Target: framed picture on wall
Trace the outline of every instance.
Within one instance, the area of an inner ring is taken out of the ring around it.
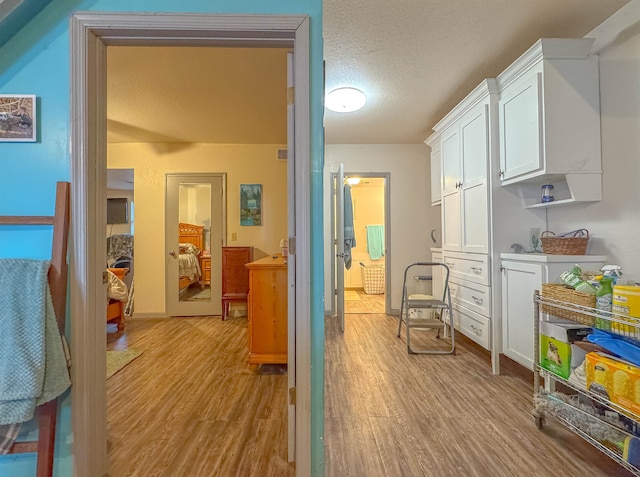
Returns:
[[[35,95],[8,95],[0,94],[0,142],[36,142],[36,99]]]
[[[262,184],[240,184],[240,226],[258,226],[262,225]]]

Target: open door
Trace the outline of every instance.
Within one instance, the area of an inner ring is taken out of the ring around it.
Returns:
[[[294,62],[293,53],[287,53],[287,86],[288,90],[287,119],[287,139],[288,145],[287,162],[287,199],[288,207],[287,230],[289,243],[288,247],[289,253],[287,261],[288,265],[288,363],[287,367],[289,396],[288,403],[288,462],[295,462],[296,426],[296,403],[295,399],[296,379],[296,271],[295,238],[296,233],[295,168],[295,123],[293,94],[294,90]]]
[[[336,313],[340,324],[340,328],[344,333],[345,325],[344,294],[345,247],[344,230],[344,165],[340,163],[335,183],[335,196],[336,232],[335,236],[336,250]]]

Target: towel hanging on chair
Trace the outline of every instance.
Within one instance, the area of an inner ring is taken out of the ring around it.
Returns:
[[[47,278],[49,262],[23,259],[0,259],[3,272],[0,276],[0,321],[3,331],[3,341],[0,350],[0,425],[11,425],[21,423],[33,418],[35,407],[50,401],[63,393],[70,385],[69,375],[62,341],[51,299]],[[5,447],[10,448],[11,433],[4,429],[2,433]]]

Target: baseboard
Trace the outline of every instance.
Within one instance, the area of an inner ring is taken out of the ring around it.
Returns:
[[[145,313],[135,313],[132,315],[125,318],[129,320],[134,319],[138,319],[159,318],[169,318],[170,316],[165,313],[158,313],[149,312]]]

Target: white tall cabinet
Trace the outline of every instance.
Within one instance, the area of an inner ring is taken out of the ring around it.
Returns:
[[[557,282],[561,273],[577,264],[585,271],[590,270],[599,270],[606,260],[606,256],[587,255],[577,256],[534,254],[519,254],[505,253],[500,255],[502,276],[502,330],[503,354],[529,369],[533,370],[534,356],[534,314],[533,295],[535,290],[541,290],[543,283],[550,283]]]
[[[513,320],[514,315],[530,321],[531,313],[513,313],[513,303],[525,303],[523,298],[504,304],[503,294],[522,293],[528,305],[536,286],[555,272],[546,266],[533,272],[521,265],[507,273],[513,280],[503,280],[499,255],[509,252],[514,243],[530,250],[529,229],[546,230],[546,208],[570,203],[601,199],[601,181],[598,58],[589,55],[592,39],[541,39],[495,79],[486,79],[445,116],[433,129],[435,133],[425,142],[432,147],[432,156],[439,154],[441,167],[442,258],[451,268],[451,289],[458,330],[490,351],[493,373],[499,373],[499,356],[502,352],[521,363],[528,364],[527,351],[521,343],[533,342],[531,326],[520,327]],[[556,201],[541,204],[540,184],[553,184]],[[504,325],[505,316],[511,321]]]
[[[433,129],[441,133],[442,191],[442,210],[443,222],[442,241],[444,250],[488,254],[489,241],[488,204],[488,182],[487,177],[490,161],[490,123],[496,121],[495,114],[491,117],[497,103],[497,91],[494,80],[490,79],[484,81],[440,122]]]
[[[495,361],[494,369],[497,373],[498,341],[493,340],[492,331],[490,250],[491,246],[490,189],[489,173],[492,167],[493,157],[497,161],[495,134],[497,126],[497,107],[498,99],[495,79],[486,79],[435,126],[434,131],[440,136],[440,156],[442,171],[441,209],[442,213],[442,259],[450,268],[450,287],[453,303],[454,321],[458,330],[485,348],[491,350]]]

